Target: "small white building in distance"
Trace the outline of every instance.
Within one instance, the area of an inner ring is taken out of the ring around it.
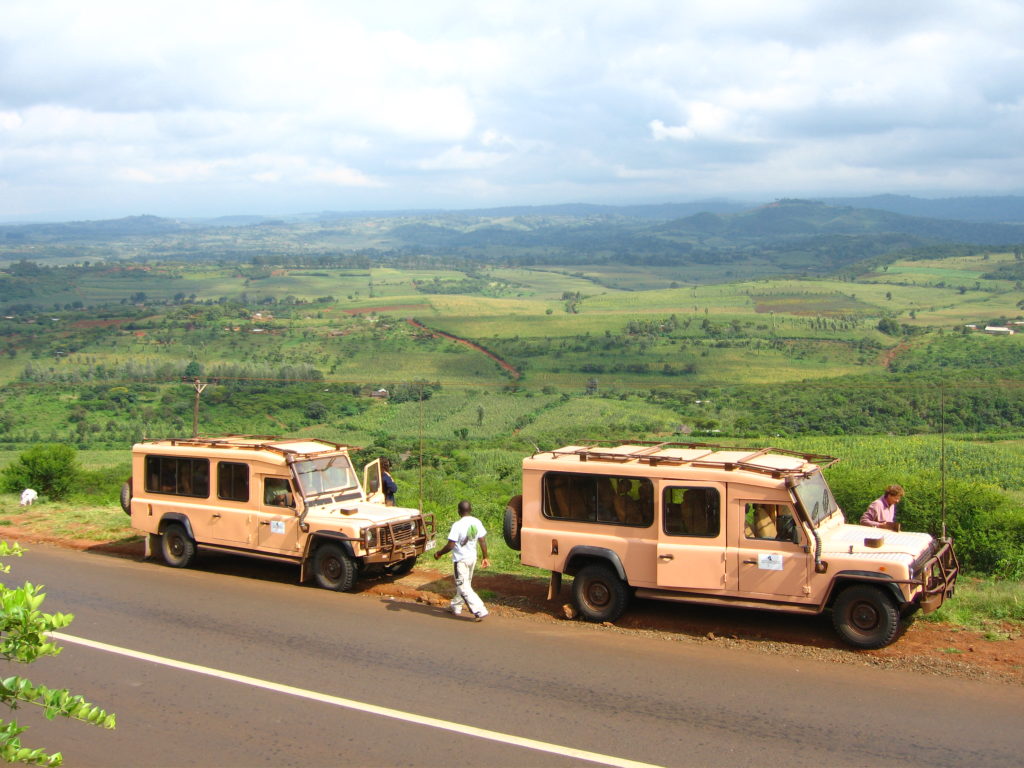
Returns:
[[[1012,335],[1016,332],[1008,327],[995,326],[986,326],[983,332],[994,335]]]

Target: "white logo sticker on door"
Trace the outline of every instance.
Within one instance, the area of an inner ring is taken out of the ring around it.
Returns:
[[[278,520],[272,520],[270,523],[270,530],[272,534],[285,534],[285,525],[284,521]]]
[[[758,565],[758,569],[779,571],[783,570],[783,555],[775,553],[767,553],[763,554],[759,554]]]

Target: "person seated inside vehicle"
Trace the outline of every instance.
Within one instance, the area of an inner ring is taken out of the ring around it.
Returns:
[[[746,517],[745,534],[747,538],[772,540],[799,543],[797,528],[792,509],[785,505],[748,503],[746,510]]]
[[[289,481],[285,478],[266,478],[264,482],[264,504],[269,506],[292,507],[293,503]]]

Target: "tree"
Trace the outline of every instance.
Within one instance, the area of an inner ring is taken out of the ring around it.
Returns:
[[[304,411],[305,417],[311,421],[318,422],[323,422],[328,417],[329,413],[327,406],[321,402],[314,401],[307,404]]]
[[[0,657],[8,662],[31,663],[41,657],[58,655],[62,648],[46,640],[48,633],[67,627],[74,618],[71,614],[44,614],[39,609],[45,597],[41,587],[27,583],[16,589],[0,583]],[[58,715],[110,729],[116,726],[116,717],[66,690],[37,686],[19,675],[0,680],[0,700],[12,710],[25,703],[42,707],[47,718],[52,719]],[[61,765],[63,758],[60,752],[49,754],[42,748],[22,747],[20,736],[28,729],[13,720],[7,721],[0,719],[0,760],[46,766]],[[24,552],[18,545],[0,541],[0,557],[21,556]],[[0,573],[9,573],[10,565],[0,565]]]
[[[33,488],[51,499],[61,499],[67,496],[74,486],[80,471],[75,449],[71,445],[61,444],[44,444],[34,446],[23,452],[0,473],[0,485],[6,492],[17,492],[25,488]]]
[[[184,378],[193,379],[201,377],[203,373],[203,368],[201,364],[194,360],[189,362],[184,370]]]

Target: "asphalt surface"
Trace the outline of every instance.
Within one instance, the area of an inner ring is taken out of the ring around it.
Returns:
[[[75,613],[61,656],[6,670],[52,686],[65,687],[118,714],[118,728],[111,732],[68,721],[47,722],[36,709],[18,709],[24,744],[62,751],[68,766],[436,766],[539,766],[646,763],[670,766],[1019,766],[1024,760],[1024,690],[1015,686],[821,662],[612,631],[580,622],[551,623],[492,615],[481,624],[448,615],[438,608],[365,594],[339,594],[296,583],[297,568],[205,552],[199,567],[182,571],[151,562],[30,545],[27,556],[14,560],[6,583],[39,582],[48,588],[44,610]],[[116,650],[89,647],[71,637],[116,646]],[[121,648],[155,657],[130,657]]]

